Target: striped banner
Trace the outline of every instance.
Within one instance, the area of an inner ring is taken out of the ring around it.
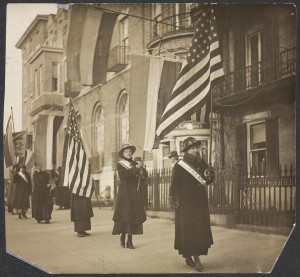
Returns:
[[[208,102],[213,81],[219,77],[224,75],[220,53],[218,37],[216,27],[216,20],[214,11],[211,7],[207,6],[203,10],[199,18],[193,39],[185,61],[184,62],[176,84],[173,89],[171,99],[163,113],[161,120],[156,132],[159,137],[162,138],[174,129],[181,122],[186,118],[199,110]]]
[[[76,116],[74,108],[72,102],[70,102],[69,116],[68,123],[68,129],[67,134],[65,140],[64,150],[63,173],[64,178],[63,181],[63,186],[69,187],[70,191],[74,194],[90,198],[94,192],[94,188],[91,176],[91,173],[88,159],[85,151],[76,120]]]

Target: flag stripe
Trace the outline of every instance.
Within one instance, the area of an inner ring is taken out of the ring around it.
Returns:
[[[181,98],[180,95],[177,99],[177,102],[172,102],[172,108],[169,107],[169,110],[164,114],[162,118],[162,123],[166,118],[171,117],[174,119],[174,113],[178,112],[178,111],[183,105],[187,105],[190,101],[194,102],[199,93],[204,89],[208,89],[204,92],[202,92],[204,98],[209,91],[210,83],[210,82],[216,78],[215,76],[210,74],[211,70],[210,70],[204,75],[203,81],[201,77],[199,80],[200,81],[196,83],[194,90],[189,93],[189,91],[187,90],[189,94],[187,96],[183,95]],[[191,87],[188,88],[191,89]],[[186,93],[181,93],[184,94]]]
[[[76,117],[73,105],[70,103],[69,119],[68,126],[68,133],[66,139],[69,135],[69,143],[64,145],[67,149],[66,159],[64,164],[65,172],[63,185],[69,187],[70,191],[74,194],[81,196],[87,197],[91,197],[94,191],[93,182],[90,181],[91,174],[89,165],[85,150],[81,139],[78,127],[76,120]]]
[[[200,71],[203,67],[209,60],[210,56],[212,56],[212,53],[215,53],[215,50],[217,50],[219,46],[218,40],[217,42],[216,40],[210,47],[210,51],[203,59],[203,60],[194,67],[191,68],[186,62],[182,64],[182,69],[179,75],[178,80],[175,86],[174,87],[173,91],[175,91],[180,85],[184,83],[192,77],[194,76],[195,72]]]
[[[166,118],[161,124],[157,130],[157,132],[161,135],[159,136],[163,136],[167,133],[166,132],[162,130],[168,127],[168,126],[172,124],[172,128],[171,130],[175,128],[177,126],[181,119],[188,115],[186,113],[191,109],[197,105],[197,106],[201,106],[207,101],[201,102],[199,102],[204,100],[205,96],[207,96],[208,92],[209,92],[210,86],[212,80],[209,80],[209,82],[205,88],[205,89],[201,91],[201,94],[198,94],[195,98],[194,96],[193,101],[188,102],[174,113],[173,112],[172,117],[170,117]],[[214,79],[223,75],[223,69],[219,69],[219,73],[214,75]],[[169,127],[168,130],[170,129]]]
[[[210,60],[210,64],[205,65],[202,72],[202,70],[194,75],[196,77],[191,81],[194,81],[193,84],[186,84],[182,86],[183,90],[180,89],[176,97],[171,100],[167,106],[164,115],[163,113],[163,118],[168,115],[167,112],[172,113],[170,110],[173,108],[184,99],[191,96],[192,97],[195,93],[195,92],[198,88],[201,89],[201,87],[205,87],[204,84],[211,76],[211,71],[214,71],[215,67],[212,66],[216,65],[218,66],[218,65],[220,57],[217,57]]]
[[[80,148],[78,160],[76,168],[77,173],[75,177],[74,187],[73,191],[75,191],[75,194],[80,194],[80,191],[82,194],[81,188],[82,190],[81,183],[82,171],[84,168],[82,167],[83,159],[83,152],[80,145],[79,146]]]
[[[219,48],[219,43],[216,28],[216,19],[213,8],[211,6],[207,5],[199,16],[197,25],[188,54],[184,63],[177,82],[173,89],[172,96],[164,112],[159,126],[156,133],[161,138],[162,138],[171,131],[183,120],[195,112],[201,110],[208,100],[212,82],[217,78],[224,75]],[[205,119],[203,115],[207,114],[206,107],[202,112],[203,113],[201,120]]]

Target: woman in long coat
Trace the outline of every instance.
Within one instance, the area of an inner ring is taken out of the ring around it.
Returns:
[[[46,224],[50,223],[52,211],[53,211],[53,199],[51,195],[50,186],[51,188],[50,180],[50,176],[46,171],[42,171],[38,166],[36,170],[33,175],[34,188],[32,198],[32,217],[36,219],[38,223],[41,223],[41,221],[45,221]]]
[[[211,232],[207,193],[204,185],[210,183],[207,177],[207,164],[202,160],[198,160],[198,147],[201,142],[189,136],[183,143],[184,147],[183,151],[184,153],[183,160],[178,162],[174,165],[170,190],[170,206],[176,210],[175,215],[175,240],[174,247],[185,259],[187,265],[195,267],[199,272],[203,267],[200,261],[199,255],[207,255],[209,249],[213,243],[212,233]]]
[[[26,213],[27,211],[30,207],[30,203],[29,198],[32,192],[32,187],[30,174],[26,172],[26,168],[25,165],[22,165],[19,172],[15,174],[13,178],[13,182],[15,185],[15,192],[13,202],[13,209],[14,213],[18,213],[19,215],[19,219],[26,218],[27,218]]]
[[[16,186],[17,185],[13,182],[13,178],[19,171],[19,167],[18,165],[14,165],[12,169],[11,171],[10,169],[10,176],[9,185],[7,193],[7,200],[8,212],[10,212],[14,215],[15,213],[13,211],[13,202],[15,194]]]
[[[114,223],[112,234],[115,235],[121,234],[120,239],[121,246],[125,248],[126,233],[128,237],[126,244],[127,248],[134,249],[132,241],[132,235],[143,234],[143,224],[146,220],[146,216],[143,204],[142,196],[138,188],[139,169],[136,162],[132,161],[132,155],[136,149],[133,145],[125,144],[118,153],[118,156],[122,159],[117,164],[117,169],[120,181],[115,209],[113,217]]]

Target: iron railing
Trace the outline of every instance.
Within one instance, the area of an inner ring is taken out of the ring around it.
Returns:
[[[129,65],[130,60],[129,51],[129,47],[127,46],[117,46],[110,50],[108,54],[108,67],[107,65],[108,71],[115,72],[119,71],[125,68],[128,63]]]
[[[274,61],[270,61],[264,60],[246,67],[242,70],[235,71],[228,74],[223,77],[223,80],[212,88],[212,92],[215,100],[216,100],[258,87],[260,86],[285,77],[294,74],[296,69],[296,48],[292,48],[280,52],[278,56]]]
[[[241,176],[240,187],[240,201],[239,222],[243,224],[274,226],[282,226],[291,227],[295,219],[295,193],[296,187],[294,170],[291,164],[289,171],[285,164],[284,172],[280,171],[279,174],[260,176],[251,176],[245,175]]]
[[[256,176],[247,174],[241,176],[237,174],[238,170],[233,166],[224,170],[215,170],[215,181],[210,185],[206,186],[209,202],[210,214],[233,214],[237,215],[237,223],[256,225],[290,227],[294,223],[295,217],[295,192],[296,188],[295,177],[293,166],[290,166],[289,171],[285,165],[284,170],[275,175]],[[172,169],[167,168],[165,169],[156,169],[148,171],[148,210],[153,211],[171,211],[168,200],[171,182]],[[115,198],[117,193],[117,189],[119,182],[117,175],[115,175]]]
[[[157,22],[153,25],[153,38],[157,36],[164,36],[167,34],[179,31],[194,31],[195,27],[195,23],[192,19],[190,13],[181,13],[183,14],[179,14],[165,18]]]

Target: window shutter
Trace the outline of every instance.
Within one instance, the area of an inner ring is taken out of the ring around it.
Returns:
[[[242,124],[242,125],[237,126],[236,133],[236,154],[238,159],[239,159],[241,166],[241,173],[243,174],[247,174],[247,149],[246,124]]]
[[[267,174],[271,174],[278,173],[279,165],[279,148],[278,127],[278,118],[276,117],[266,118],[266,150],[267,148],[266,154],[267,170]]]

